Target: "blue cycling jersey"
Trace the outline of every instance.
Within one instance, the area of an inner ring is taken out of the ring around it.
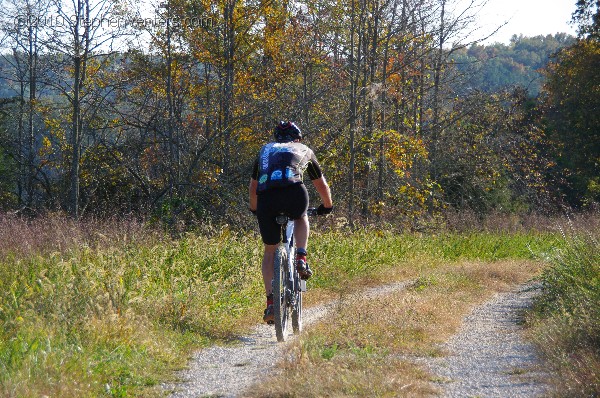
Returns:
[[[256,160],[253,169],[252,178],[258,181],[257,192],[258,193],[277,187],[283,187],[295,184],[302,183],[304,171],[308,169],[309,177],[314,180],[322,177],[322,171],[313,151],[305,145],[299,142],[295,142],[277,143],[273,142],[267,144],[262,147]]]

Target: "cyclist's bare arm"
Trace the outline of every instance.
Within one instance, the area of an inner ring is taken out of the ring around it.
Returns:
[[[322,201],[324,207],[329,208],[333,207],[331,194],[329,186],[326,181],[324,176],[321,176],[320,178],[312,180],[313,183]]]
[[[258,181],[252,178],[250,179],[249,188],[249,207],[251,211],[255,211],[257,208],[257,195],[256,190],[257,192]]]

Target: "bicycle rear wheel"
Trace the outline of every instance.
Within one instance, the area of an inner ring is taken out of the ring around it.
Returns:
[[[285,341],[287,334],[289,301],[287,284],[288,264],[287,253],[284,247],[281,244],[276,250],[274,262],[274,274],[273,285],[275,328],[278,342]]]

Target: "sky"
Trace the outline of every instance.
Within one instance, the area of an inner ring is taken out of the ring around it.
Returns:
[[[508,22],[496,34],[482,43],[487,44],[497,42],[508,44],[514,34],[522,34],[529,37],[540,35],[554,34],[560,32],[565,32],[575,36],[577,28],[569,24],[572,14],[575,10],[577,0],[450,0],[447,4],[452,4],[458,10],[463,10],[473,2],[477,4],[487,3],[478,11],[476,23],[481,27],[474,35],[467,38],[469,41],[483,38],[491,33],[504,22]],[[139,4],[147,4],[145,8],[141,7],[143,16],[153,14],[154,5],[148,8],[148,4],[158,4],[163,0],[135,0]]]
[[[553,34],[560,32],[565,32],[575,36],[576,28],[568,23],[576,7],[576,0],[488,0],[487,4],[478,12],[477,22],[480,27],[482,36],[490,33],[505,21],[509,21],[496,34],[484,43],[498,42],[508,44],[513,34],[522,34],[526,36],[531,36]],[[459,0],[459,4],[469,4],[471,0]]]

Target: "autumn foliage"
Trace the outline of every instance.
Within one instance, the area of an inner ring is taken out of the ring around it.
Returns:
[[[465,90],[465,82],[455,66],[453,53],[467,46],[450,42],[464,26],[465,13],[451,13],[445,1],[310,1],[306,3],[172,0],[153,10],[156,24],[134,25],[118,31],[95,30],[97,25],[73,25],[79,45],[67,45],[71,37],[53,27],[37,25],[28,30],[7,30],[6,45],[15,45],[8,74],[22,89],[1,104],[0,203],[4,209],[65,210],[74,216],[124,214],[144,215],[172,226],[247,220],[246,189],[252,163],[260,146],[270,139],[276,121],[293,119],[305,133],[306,143],[316,151],[331,185],[339,215],[349,223],[388,221],[398,226],[415,226],[447,209],[470,209],[482,216],[490,212],[551,210],[560,202],[565,191],[553,188],[585,186],[586,205],[596,200],[597,178],[571,181],[564,178],[564,167],[578,174],[580,167],[592,172],[592,163],[565,164],[563,155],[571,127],[560,120],[586,121],[577,103],[564,104],[558,89],[565,79],[588,82],[592,98],[598,85],[586,74],[591,65],[570,64],[570,52],[596,51],[594,45],[581,43],[559,56],[549,71],[547,101],[539,104],[522,89],[509,89],[491,94]],[[85,0],[81,10],[132,19],[136,11],[107,0]],[[47,12],[58,12],[57,2],[38,0]],[[12,0],[5,14],[19,13],[19,0]],[[598,156],[594,140],[589,149]],[[581,143],[590,133],[582,130]]]

